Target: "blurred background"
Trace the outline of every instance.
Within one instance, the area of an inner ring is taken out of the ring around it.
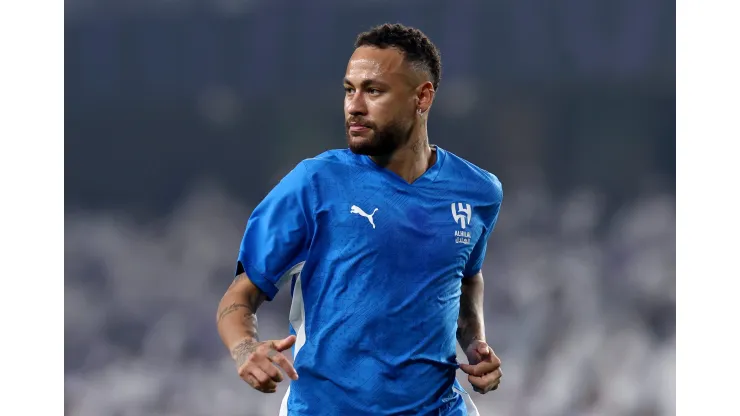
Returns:
[[[300,160],[344,145],[341,80],[357,34],[379,23],[399,22],[420,28],[442,49],[443,78],[429,120],[430,140],[498,175],[507,194],[486,260],[486,322],[489,341],[504,362],[505,378],[498,392],[473,396],[483,416],[673,415],[675,409],[675,2],[667,0],[499,0],[495,1],[389,0],[66,0],[65,5],[65,413],[74,416],[276,416],[286,385],[273,395],[259,394],[240,381],[214,327],[217,303],[231,281],[240,239],[253,206]],[[286,336],[290,296],[286,291],[260,309],[260,333],[264,339]]]

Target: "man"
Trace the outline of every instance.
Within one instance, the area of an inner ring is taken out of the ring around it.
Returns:
[[[496,223],[502,199],[502,186],[495,176],[438,147],[428,145],[427,118],[439,84],[441,69],[439,51],[421,31],[406,26],[385,24],[360,35],[346,70],[344,108],[349,149],[333,150],[301,162],[257,205],[248,222],[238,257],[236,277],[220,303],[217,324],[220,335],[235,361],[240,377],[258,391],[271,393],[284,378],[280,368],[291,381],[279,415],[477,415],[475,406],[455,378],[458,367],[465,372],[475,391],[484,393],[497,389],[501,376],[500,362],[486,342],[483,317],[483,279],[481,271],[488,238]],[[256,312],[264,300],[271,300],[287,283],[292,295],[290,336],[281,340],[258,341]],[[465,351],[469,364],[457,364],[455,339]],[[282,353],[293,347],[294,366]]]

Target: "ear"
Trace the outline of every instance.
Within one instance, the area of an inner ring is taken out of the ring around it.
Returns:
[[[427,112],[431,106],[434,98],[435,92],[432,82],[426,81],[417,88],[416,93],[417,111],[423,114]]]

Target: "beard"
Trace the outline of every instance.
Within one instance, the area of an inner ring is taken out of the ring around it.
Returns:
[[[360,135],[352,134],[349,129],[349,121],[345,121],[345,129],[350,150],[355,154],[364,155],[375,157],[388,157],[401,147],[408,143],[413,127],[413,123],[404,123],[398,120],[395,120],[382,127],[379,127],[373,123],[366,123],[369,130]]]

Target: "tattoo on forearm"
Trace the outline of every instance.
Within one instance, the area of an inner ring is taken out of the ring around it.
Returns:
[[[231,354],[232,358],[235,360],[237,367],[241,367],[246,361],[252,353],[254,353],[259,345],[259,342],[255,340],[247,339],[238,344],[237,346],[232,349]]]
[[[250,306],[246,304],[232,303],[232,304],[226,307],[220,311],[218,317],[217,321],[219,322],[226,316],[232,313],[241,308],[245,308],[248,310],[248,314],[252,314]]]
[[[458,327],[456,335],[459,343],[464,348],[474,341],[484,339],[484,334],[481,333],[483,325],[482,314],[482,309],[476,303],[471,301],[468,299],[462,299],[461,302],[458,323]]]

